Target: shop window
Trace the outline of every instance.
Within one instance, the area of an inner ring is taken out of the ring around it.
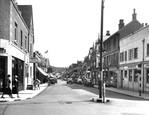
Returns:
[[[124,75],[125,78],[127,78],[127,70],[125,70]]]
[[[130,69],[129,72],[129,81],[132,81],[132,69]]]
[[[136,68],[134,71],[134,82],[138,82],[138,73],[137,75],[138,72]]]
[[[147,81],[145,82],[149,83],[149,68],[147,68],[146,71],[146,76],[147,78],[146,77]]]
[[[121,78],[123,78],[123,70],[121,70]]]

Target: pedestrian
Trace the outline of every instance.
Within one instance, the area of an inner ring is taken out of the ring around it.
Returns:
[[[38,79],[36,79],[36,83],[39,90],[40,88],[40,82],[42,82]]]
[[[16,74],[12,83],[13,85],[12,92],[13,94],[17,94],[17,97],[20,98],[19,96],[18,89],[19,84],[18,77]]]
[[[7,75],[6,82],[5,87],[4,85],[3,93],[1,97],[2,98],[4,98],[4,95],[7,94],[10,96],[8,97],[14,98],[12,95],[11,83],[10,76],[11,75]]]

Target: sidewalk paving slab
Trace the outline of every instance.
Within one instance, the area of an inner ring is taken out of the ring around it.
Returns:
[[[48,84],[47,86],[47,83],[43,84],[40,84],[40,89],[32,90],[23,90],[19,92],[19,96],[20,98],[17,97],[17,94],[13,94],[13,97],[15,98],[10,98],[6,93],[4,96],[4,97],[5,98],[0,98],[0,102],[6,102],[19,101],[33,98],[34,97],[40,93],[47,88]],[[1,94],[0,96],[1,97]]]
[[[118,88],[110,87],[106,87],[106,91],[107,90],[114,92],[115,92],[123,94],[130,96],[136,97],[144,99],[149,100],[149,93],[141,93],[141,97],[139,94],[139,90],[138,92],[136,91],[132,91]],[[98,85],[94,85],[94,87],[98,88]]]

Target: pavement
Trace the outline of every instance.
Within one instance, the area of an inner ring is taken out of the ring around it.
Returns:
[[[15,98],[11,98],[6,94],[5,93],[4,98],[0,98],[0,103],[1,102],[7,102],[20,101],[28,99],[30,99],[36,96],[47,88],[48,84],[46,83],[44,84],[40,84],[40,89],[32,90],[23,90],[19,92],[19,96],[20,98],[17,97],[17,94],[13,94],[13,97]],[[1,91],[0,93],[0,97],[1,97],[2,93]]]
[[[136,97],[144,99],[149,100],[149,93],[141,93],[141,97],[138,90],[138,92],[136,91],[132,91],[124,89],[117,88],[111,87],[106,87],[106,91],[107,90],[118,93],[124,94],[129,96]],[[98,88],[98,86],[96,85],[93,86],[96,88]]]
[[[40,89],[32,90],[23,90],[19,92],[20,99],[19,97],[18,99],[16,94],[12,94],[14,95],[12,96],[16,98],[11,98],[7,95],[4,95],[5,98],[0,98],[0,103],[1,102],[6,102],[11,101],[9,102],[14,101],[19,101],[23,100],[30,99],[36,96],[43,91],[48,87],[48,84],[47,83],[43,84],[40,84]],[[105,87],[107,88],[105,89],[110,91],[119,93],[131,96],[140,98],[144,99],[149,100],[149,93],[141,93],[141,97],[139,93],[140,92],[130,91],[126,90],[117,88],[109,87]],[[93,86],[96,88],[98,88],[98,86],[96,85]],[[0,92],[0,97],[1,97],[2,92],[1,94]]]

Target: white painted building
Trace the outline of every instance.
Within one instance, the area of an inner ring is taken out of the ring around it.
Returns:
[[[149,26],[145,26],[133,33],[125,37],[120,40],[120,45],[119,64],[119,74],[118,87],[120,87],[126,89],[135,91],[139,91],[141,89],[142,92],[149,92]],[[142,71],[141,72],[141,74],[138,73],[138,70]],[[137,67],[140,63],[141,67]]]

